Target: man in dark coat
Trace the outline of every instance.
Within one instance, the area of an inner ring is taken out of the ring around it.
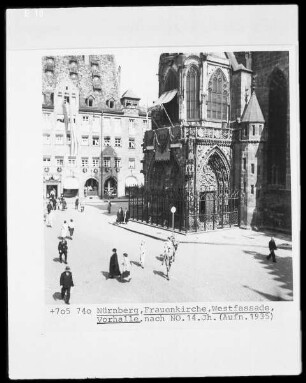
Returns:
[[[120,207],[117,213],[117,223],[123,223],[124,219],[124,215],[122,207]]]
[[[50,211],[53,209],[50,199],[47,205],[47,211],[49,215]]]
[[[273,237],[271,237],[271,240],[269,242],[269,247],[270,253],[268,257],[267,255],[267,259],[268,261],[271,257],[272,255],[272,261],[275,262],[276,262],[274,250],[275,251],[277,248]]]
[[[74,285],[71,271],[69,266],[68,265],[65,269],[65,271],[61,274],[60,279],[60,286],[62,286],[61,292],[61,296],[63,300],[64,299],[66,304],[71,304],[69,303],[70,299],[70,290]]]
[[[58,245],[59,256],[60,258],[60,263],[62,263],[62,255],[64,254],[65,259],[64,263],[67,264],[67,258],[68,246],[67,242],[65,238],[62,238]]]
[[[109,278],[113,278],[121,275],[120,269],[119,267],[118,258],[117,254],[116,249],[112,249],[113,253],[110,259],[109,272]]]

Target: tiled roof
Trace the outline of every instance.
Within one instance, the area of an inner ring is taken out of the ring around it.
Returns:
[[[264,117],[263,115],[259,104],[257,98],[255,91],[254,90],[245,110],[242,117],[242,122],[255,122],[264,123],[265,121]]]

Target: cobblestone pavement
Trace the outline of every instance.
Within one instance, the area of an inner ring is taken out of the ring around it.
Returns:
[[[45,228],[45,256],[46,302],[50,304],[64,304],[60,297],[59,277],[66,265],[59,263],[57,247],[59,240],[60,228],[64,220],[74,219],[75,225],[74,240],[68,240],[68,263],[72,270],[75,286],[71,292],[71,304],[193,302],[262,301],[293,300],[292,267],[292,257],[291,242],[284,236],[276,236],[276,243],[279,248],[276,252],[277,264],[267,260],[269,235],[236,228],[197,235],[179,236],[180,243],[175,262],[171,267],[169,282],[165,277],[165,267],[161,265],[160,256],[163,250],[163,240],[170,232],[131,222],[125,228],[113,225],[118,207],[125,206],[125,202],[113,203],[113,213],[108,216],[105,203],[87,205],[83,213],[76,211],[70,205],[67,211],[56,211],[52,228]],[[111,249],[116,247],[121,257],[123,252],[128,253],[132,262],[132,281],[126,284],[114,279],[107,279]],[[139,246],[142,239],[146,241],[147,252],[144,270],[139,265]]]

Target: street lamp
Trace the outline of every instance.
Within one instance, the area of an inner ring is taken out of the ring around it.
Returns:
[[[172,219],[172,231],[174,231],[174,215],[176,211],[176,207],[172,206],[174,207],[171,207]]]

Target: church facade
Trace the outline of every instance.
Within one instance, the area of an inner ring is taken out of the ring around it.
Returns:
[[[174,53],[165,53],[160,56],[159,67],[159,98],[151,109],[152,129],[146,132],[143,147],[144,153],[143,170],[145,183],[141,201],[131,200],[131,214],[137,219],[134,207],[142,205],[142,220],[171,228],[171,216],[170,209],[173,205],[176,209],[173,225],[178,230],[189,232],[203,231],[237,225],[244,228],[270,229],[291,232],[291,225],[289,91],[289,53],[284,51],[274,52]]]

